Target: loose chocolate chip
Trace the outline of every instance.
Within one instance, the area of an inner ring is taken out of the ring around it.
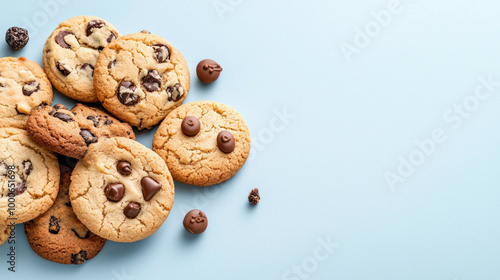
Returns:
[[[58,33],[55,38],[56,43],[60,45],[62,47],[68,49],[72,48],[71,47],[65,40],[65,36],[70,35],[74,35],[72,32],[65,30]]]
[[[131,81],[122,81],[119,86],[117,92],[118,98],[122,104],[126,105],[127,106],[131,106],[137,104],[139,101],[139,97],[136,93],[135,95],[136,87]]]
[[[80,264],[84,263],[87,259],[87,252],[83,250],[82,249],[79,253],[75,254],[71,254],[71,263],[74,264]]]
[[[194,234],[199,234],[203,233],[206,229],[208,225],[208,221],[207,217],[202,211],[195,209],[190,211],[189,211],[186,215],[183,221],[183,224],[185,228],[189,233]]]
[[[23,166],[23,170],[26,177],[30,175],[32,170],[33,170],[33,166],[31,161],[29,160],[25,160],[25,162],[24,160],[22,164]]]
[[[198,134],[200,130],[201,126],[199,120],[195,117],[191,116],[187,116],[189,117],[184,118],[181,124],[181,128],[183,133],[188,136],[194,136]]]
[[[177,101],[181,98],[183,94],[181,85],[178,83],[172,87],[168,87],[166,90],[168,98],[168,101],[172,101],[176,102]]]
[[[233,135],[228,131],[222,131],[218,134],[217,139],[217,143],[218,147],[222,152],[227,153],[231,153],[235,148],[235,140]]]
[[[165,62],[170,59],[170,50],[168,46],[163,44],[157,44],[153,46],[154,52],[154,56],[158,63],[162,63]]]
[[[12,27],[7,30],[5,39],[8,45],[10,46],[12,50],[19,50],[21,49],[28,43],[29,39],[28,31],[25,29],[17,27]]]
[[[88,116],[87,119],[93,121],[94,127],[98,127],[99,123],[99,117],[97,116]]]
[[[98,141],[98,139],[91,131],[84,129],[83,128],[80,132],[80,134],[85,141],[85,142],[87,145],[87,146]]]
[[[101,28],[105,26],[105,23],[101,20],[93,20],[88,23],[86,31],[86,36],[90,36],[94,31],[94,29],[96,29]]]
[[[31,96],[34,92],[36,92],[40,90],[40,86],[38,82],[35,80],[34,80],[27,82],[23,87],[22,92],[23,90],[23,95],[27,96]]]
[[[86,234],[82,236],[80,236],[76,230],[72,228],[73,233],[74,231],[75,236],[79,238],[80,239],[86,239],[90,237],[90,231],[87,230]]]
[[[109,37],[107,38],[107,42],[110,43],[117,38],[117,36],[112,30],[111,33]]]
[[[93,77],[94,69],[94,68],[91,64],[87,63],[85,63],[79,68],[84,71],[90,72],[90,76]]]
[[[105,195],[109,200],[114,202],[118,202],[123,198],[125,190],[124,187],[124,185],[119,183],[114,183],[107,185],[104,191]]]
[[[221,66],[216,62],[210,59],[207,59],[200,61],[198,65],[197,64],[196,72],[199,79],[202,83],[211,83],[217,80],[222,70],[223,70]]]
[[[53,112],[53,117],[55,117],[65,122],[72,122],[73,120],[73,118],[67,114],[65,113],[59,112],[55,112],[54,114]]]
[[[117,165],[117,169],[119,173],[125,176],[129,176],[130,175],[132,171],[130,162],[126,161],[119,161]]]
[[[109,69],[110,69],[116,66],[117,61],[115,60],[114,60],[110,62],[109,63],[107,67]]]
[[[157,71],[155,70],[150,70],[147,75],[142,78],[142,82],[147,91],[151,92],[159,90],[161,86],[161,78]]]
[[[255,189],[252,189],[248,196],[248,199],[251,204],[256,205],[258,204],[260,200],[260,196],[258,188],[253,188]]]
[[[15,196],[20,195],[25,192],[27,188],[26,183],[25,179],[24,181],[23,179],[22,181],[16,184],[16,188],[14,190],[14,194],[17,195]]]
[[[8,165],[4,162],[2,162],[4,161],[0,162],[0,176],[7,176],[8,174]]]
[[[141,182],[142,190],[144,199],[147,201],[151,200],[156,193],[161,189],[161,185],[151,177],[142,177]]]
[[[72,71],[72,69],[70,67],[63,63],[58,61],[56,64],[57,67],[60,72],[65,76],[69,75]]]
[[[129,204],[125,207],[124,211],[124,215],[127,217],[132,219],[133,218],[137,217],[141,210],[141,206],[139,203],[133,202],[129,202]]]
[[[49,232],[53,234],[58,234],[59,230],[60,230],[59,219],[53,216],[50,217],[49,226]]]

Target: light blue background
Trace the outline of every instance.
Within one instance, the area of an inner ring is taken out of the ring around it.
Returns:
[[[147,30],[165,37],[184,53],[192,72],[192,88],[186,101],[213,100],[231,105],[243,115],[250,129],[254,144],[252,157],[235,177],[222,185],[203,189],[176,183],[176,197],[172,213],[160,230],[150,238],[131,244],[107,243],[100,255],[81,266],[63,266],[43,260],[30,249],[21,226],[17,227],[17,273],[7,272],[5,246],[0,247],[0,279],[150,279],[300,279],[391,280],[402,279],[437,280],[500,279],[500,171],[500,87],[494,86],[492,96],[480,101],[474,112],[457,127],[442,117],[454,105],[469,100],[483,77],[500,81],[500,2],[491,0],[440,0],[400,1],[401,13],[392,14],[391,21],[376,34],[348,62],[341,49],[343,43],[353,45],[357,31],[373,24],[375,12],[386,9],[391,1],[381,0],[317,1],[295,0],[223,0],[73,1],[57,6],[55,13],[43,11],[44,3],[56,1],[2,1],[0,33],[12,26],[26,26],[26,22],[33,24],[30,42],[24,50],[14,53],[1,41],[0,56],[25,56],[40,63],[43,43],[58,23],[70,17],[85,14],[103,17],[112,23],[124,34]],[[384,178],[387,171],[398,175],[399,156],[418,155],[416,142],[430,137],[435,129],[442,129],[446,137],[404,181],[391,189]],[[220,80],[209,86],[201,86],[195,75],[196,64],[203,58],[215,58],[224,68]],[[182,227],[183,214],[191,208],[200,208],[208,214],[209,228],[201,236],[189,236]],[[258,186],[263,199],[256,208],[246,202],[248,192]],[[155,129],[138,134],[139,141],[150,148]],[[330,238],[339,246],[328,253],[321,248],[321,241]],[[284,110],[293,116],[284,123],[275,114]],[[230,9],[220,14],[214,6],[224,2]],[[71,101],[56,93],[55,101],[71,105]],[[304,274],[294,274],[298,266]]]

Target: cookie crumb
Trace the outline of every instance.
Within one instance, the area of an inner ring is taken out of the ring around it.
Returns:
[[[253,188],[255,189],[252,189],[248,196],[248,199],[251,204],[256,205],[258,204],[260,200],[260,196],[258,188]]]

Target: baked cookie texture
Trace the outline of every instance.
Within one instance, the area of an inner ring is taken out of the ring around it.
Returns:
[[[105,112],[98,109],[85,106],[81,104],[77,104],[70,110],[61,104],[51,106],[41,106],[33,110],[27,121],[27,130],[35,142],[55,152],[74,158],[81,158],[87,150],[89,145],[96,142],[103,137],[126,137],[131,139],[135,139],[135,135],[130,125],[121,122]]]
[[[188,93],[190,86],[190,76],[187,63],[182,54],[167,41],[159,36],[145,32],[137,33],[124,36],[110,43],[101,53],[96,63],[94,85],[98,98],[109,112],[139,129],[149,129],[165,118],[170,111],[182,104]]]
[[[91,16],[78,16],[69,19],[61,23],[52,33],[46,41],[43,52],[43,62],[46,73],[56,89],[65,95],[81,102],[94,103],[99,102],[93,86],[94,67],[100,51],[108,44],[120,36],[115,27],[103,19]]]
[[[0,246],[5,243],[8,239],[11,231],[9,226],[2,224],[0,224]]]
[[[71,169],[65,166],[61,166],[60,185],[59,193],[53,205],[48,211],[36,218],[24,224],[24,229],[29,243],[34,252],[43,258],[57,263],[66,264],[80,264],[95,257],[101,250],[105,244],[106,240],[89,231],[77,218],[72,209],[69,196],[69,187],[71,183]]]
[[[35,62],[22,57],[19,58],[9,57],[0,58],[0,127],[12,127],[24,129],[28,116],[32,109],[42,104],[51,104],[53,97],[52,86],[43,69]]]
[[[172,111],[162,123],[155,134],[153,142],[153,150],[164,159],[174,179],[183,183],[200,186],[208,186],[223,182],[231,178],[242,167],[249,155],[251,143],[249,130],[243,119],[237,111],[225,104],[209,101],[199,101],[185,104]],[[218,146],[218,135],[223,131],[229,131],[234,137],[234,151],[227,153],[223,152]],[[188,136],[182,132],[182,121],[189,116],[199,119],[200,129],[195,136]]]
[[[57,195],[59,186],[59,165],[56,157],[53,153],[37,144],[31,139],[26,131],[13,128],[0,128],[0,169],[0,224],[8,224],[8,221],[13,221],[17,224],[28,221],[38,216],[48,210],[52,205]],[[9,207],[9,199],[15,198],[15,207]],[[16,220],[7,220],[11,218]]]
[[[170,213],[174,199],[174,186],[172,178],[164,161],[154,152],[135,141],[125,138],[112,138],[102,139],[97,143],[90,146],[85,156],[79,161],[74,170],[69,193],[73,209],[80,221],[88,227],[91,231],[104,238],[118,242],[132,242],[140,240],[149,236],[159,229]]]

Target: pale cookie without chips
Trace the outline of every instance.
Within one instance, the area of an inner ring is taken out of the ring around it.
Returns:
[[[77,163],[72,176],[72,183],[70,187],[70,198],[73,209],[80,221],[88,227],[91,231],[104,238],[118,242],[132,242],[140,240],[149,236],[159,229],[170,213],[174,198],[174,186],[172,178],[164,161],[154,152],[135,141],[125,138],[108,138],[101,140],[97,143],[90,146],[85,156]]]
[[[150,128],[165,118],[170,111],[182,104],[188,93],[190,85],[190,76],[188,66],[182,54],[167,41],[159,36],[143,32],[124,36],[110,43],[101,53],[96,64],[94,84],[98,98],[108,111],[120,119],[140,129]]]
[[[59,186],[59,166],[57,158],[53,153],[37,144],[31,139],[26,131],[13,128],[0,128],[0,169],[0,224],[7,224],[14,221],[17,224],[25,222],[35,218],[49,209],[52,205],[57,195]]]
[[[47,77],[43,69],[36,62],[23,58],[5,57],[0,59],[0,127],[6,127],[25,128],[26,121],[32,109],[42,104],[51,104],[53,97],[52,86]]]
[[[171,112],[162,123],[156,133],[153,142],[153,149],[165,160],[174,179],[183,183],[200,186],[208,186],[223,182],[234,176],[244,164],[249,155],[251,143],[248,127],[238,112],[229,106],[220,103],[209,101],[199,101],[185,104]]]
[[[95,103],[99,101],[96,94],[93,86],[94,68],[100,51],[108,44],[120,36],[118,31],[108,22],[100,18],[91,16],[78,16],[69,19],[61,23],[53,32],[46,41],[43,52],[43,62],[46,73],[56,89],[65,95],[78,101],[90,103]]]
[[[101,250],[105,244],[106,240],[90,232],[87,227],[81,223],[73,212],[69,197],[69,187],[71,183],[71,169],[65,166],[61,166],[60,191],[53,205],[48,211],[36,218],[24,224],[25,233],[29,243],[34,252],[43,258],[57,263],[66,264],[81,264],[95,257]]]

